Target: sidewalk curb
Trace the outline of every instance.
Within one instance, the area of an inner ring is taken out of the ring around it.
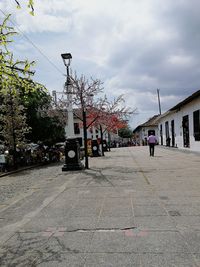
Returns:
[[[56,163],[40,163],[40,164],[29,166],[23,168],[19,168],[19,169],[8,172],[6,172],[2,174],[0,174],[0,178],[6,176],[20,172],[27,170],[32,169],[39,167],[49,165],[54,164]]]
[[[23,168],[22,168],[8,172],[6,172],[2,174],[0,174],[0,178],[6,176],[20,172],[26,170],[34,168],[45,165],[43,164],[40,164],[36,165],[30,166]]]
[[[189,150],[189,148],[187,151],[187,148],[170,147],[169,146],[159,145],[159,149],[160,148],[168,150],[172,150],[171,151],[173,150],[181,153],[190,154],[194,154],[200,156],[200,152],[198,151]]]

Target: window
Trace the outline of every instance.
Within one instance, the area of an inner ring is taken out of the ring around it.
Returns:
[[[193,112],[193,129],[195,141],[200,141],[200,110],[197,110]]]
[[[160,136],[164,135],[163,134],[163,128],[161,123],[160,125]]]
[[[165,133],[167,139],[169,136],[169,122],[167,120],[165,123]]]
[[[74,123],[74,133],[76,134],[80,134],[80,132],[79,123]]]

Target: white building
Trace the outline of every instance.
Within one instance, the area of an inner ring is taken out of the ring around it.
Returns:
[[[76,137],[79,141],[81,146],[85,145],[84,144],[83,137],[83,124],[82,120],[80,120],[74,113],[74,120],[73,118],[74,128],[74,137]],[[100,129],[98,129],[94,127],[89,127],[87,130],[87,138],[90,140],[96,140],[100,139],[101,135]],[[104,133],[103,137],[107,140],[107,133],[108,132]]]
[[[164,145],[185,149],[188,149],[192,151],[200,151],[200,89],[182,101],[165,113],[159,117],[159,144]]]
[[[158,141],[158,121],[159,115],[155,115],[146,122],[138,126],[133,130],[134,138],[136,145],[147,145],[147,139],[151,132],[152,134],[152,131],[157,138]]]
[[[80,144],[80,146],[84,146],[84,140],[83,127],[83,123],[81,119],[80,119],[78,115],[82,116],[81,115],[77,113],[77,109],[75,109],[73,115],[74,134],[74,137],[78,139]],[[87,139],[90,140],[98,140],[100,143],[101,135],[101,129],[94,126],[90,126],[87,130]],[[105,141],[107,142],[120,139],[119,138],[118,133],[111,132],[107,133],[109,132],[102,125],[103,140],[107,140]],[[66,137],[67,135],[67,130],[68,126],[67,124],[65,128],[66,132]]]

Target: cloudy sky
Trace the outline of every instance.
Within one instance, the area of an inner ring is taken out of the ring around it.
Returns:
[[[0,0],[0,14],[1,22],[4,16],[2,12],[13,14],[11,19],[20,33],[13,44],[13,50],[16,58],[33,60],[37,61],[35,80],[47,86],[49,90],[62,91],[64,80],[65,69],[60,54],[70,52],[73,58],[71,66],[79,75],[83,74],[87,77],[92,77],[100,79],[104,82],[104,91],[111,99],[123,93],[128,107],[137,108],[137,114],[131,118],[130,125],[133,128],[144,122],[150,117],[159,113],[157,94],[157,88],[160,89],[161,104],[162,112],[166,111],[174,105],[196,91],[200,89],[200,0],[83,0],[35,0],[35,17],[30,16],[28,11],[23,4],[21,10],[16,9],[15,0]],[[21,4],[27,1],[21,0]]]

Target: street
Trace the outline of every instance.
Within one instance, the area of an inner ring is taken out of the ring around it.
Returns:
[[[117,148],[105,153],[105,157],[89,158],[90,170],[68,172],[62,172],[62,164],[54,164],[20,172],[0,178],[0,266],[7,266],[74,267],[130,267],[141,266],[156,267],[175,266],[200,267],[200,154],[182,152],[175,149],[156,146],[154,158],[149,156],[148,147],[131,147]]]

